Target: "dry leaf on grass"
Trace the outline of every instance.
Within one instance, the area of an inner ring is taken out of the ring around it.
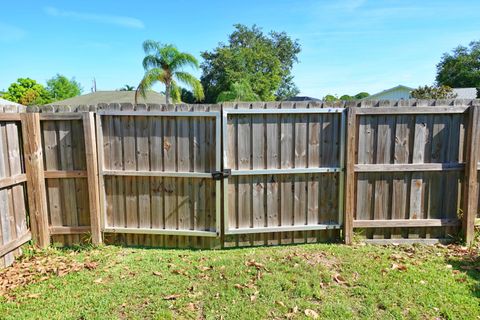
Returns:
[[[318,313],[313,310],[309,309],[305,309],[305,311],[304,312],[307,317],[315,319],[318,319],[319,317]]]
[[[339,284],[347,284],[347,282],[343,276],[342,276],[338,273],[334,275],[333,274],[333,279]]]
[[[172,294],[170,295],[165,296],[164,295],[163,300],[175,300],[179,298],[180,297],[182,296],[179,294]]]
[[[398,264],[394,263],[391,266],[391,270],[393,270],[406,271],[407,269],[408,268],[404,265],[402,264]]]
[[[158,271],[153,271],[153,275],[158,276],[160,276],[161,278],[162,274],[162,273]]]

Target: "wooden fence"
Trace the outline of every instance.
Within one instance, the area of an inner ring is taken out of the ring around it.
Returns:
[[[479,201],[477,181],[480,137],[479,101],[452,100],[432,101],[401,100],[393,101],[234,103],[219,105],[145,105],[117,104],[69,108],[30,108],[27,113],[0,113],[0,217],[0,254],[3,264],[11,263],[19,244],[29,240],[27,225],[31,226],[32,238],[44,247],[52,242],[69,245],[85,241],[173,247],[215,248],[233,246],[345,240],[349,244],[356,233],[371,242],[391,242],[434,241],[455,238],[462,227],[468,241],[472,239]],[[28,194],[28,221],[24,193]]]

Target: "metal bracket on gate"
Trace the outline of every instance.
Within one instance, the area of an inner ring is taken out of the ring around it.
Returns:
[[[231,169],[225,169],[222,171],[216,171],[212,172],[212,178],[215,180],[221,180],[225,178],[228,178],[231,174]]]

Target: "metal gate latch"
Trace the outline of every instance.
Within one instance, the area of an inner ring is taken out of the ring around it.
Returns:
[[[212,172],[212,178],[215,180],[221,180],[225,178],[228,178],[231,174],[231,169],[225,169],[222,171],[216,171]]]

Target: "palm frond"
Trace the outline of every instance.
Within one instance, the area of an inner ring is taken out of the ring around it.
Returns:
[[[150,54],[144,57],[142,64],[145,70],[147,70],[151,68],[156,68],[161,67],[161,60],[155,55]]]
[[[172,62],[172,70],[179,70],[186,66],[190,66],[194,69],[199,69],[199,64],[197,59],[192,55],[188,53],[183,52],[179,52],[175,57],[173,61]]]
[[[139,94],[144,98],[146,98],[146,94],[156,82],[166,83],[165,82],[166,73],[163,69],[159,68],[155,68],[147,71],[146,72],[143,78],[140,82],[136,90],[135,95],[135,104],[137,104]]]
[[[192,92],[197,101],[202,101],[205,97],[203,87],[200,81],[192,75],[190,73],[179,71],[178,71],[174,73],[174,76],[181,82],[192,89]]]
[[[173,102],[180,102],[181,100],[181,90],[177,83],[176,82],[172,80],[170,90],[170,95],[172,99]]]

